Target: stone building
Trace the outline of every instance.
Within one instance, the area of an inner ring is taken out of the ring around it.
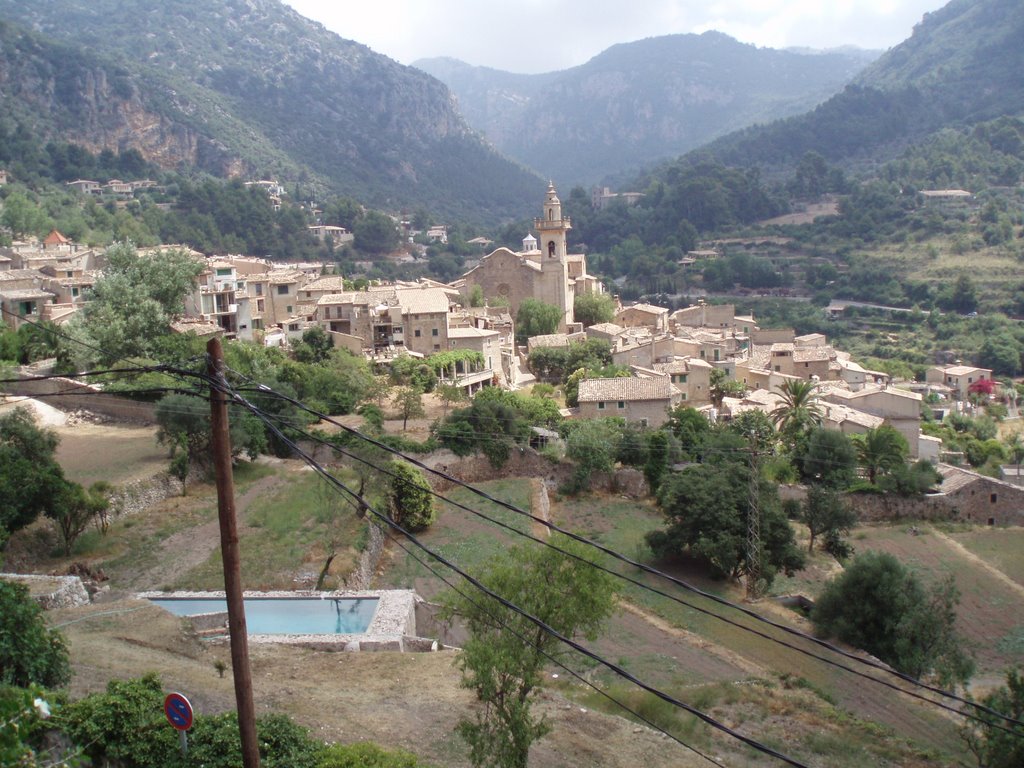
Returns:
[[[468,297],[474,286],[479,286],[487,299],[501,299],[508,302],[510,313],[514,318],[523,301],[532,298],[559,307],[562,317],[558,331],[565,331],[573,322],[573,303],[577,293],[601,292],[603,286],[592,276],[587,274],[585,256],[581,254],[568,254],[566,239],[571,226],[570,218],[562,215],[561,203],[554,186],[550,183],[542,209],[542,216],[534,220],[534,228],[539,236],[528,235],[523,242],[523,251],[515,252],[507,248],[499,248],[481,259],[480,263],[468,272],[456,283],[463,295]]]

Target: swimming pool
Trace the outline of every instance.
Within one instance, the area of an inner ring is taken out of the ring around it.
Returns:
[[[365,633],[376,613],[379,601],[377,597],[347,598],[328,597],[320,598],[257,598],[249,597],[244,599],[247,629],[249,635],[344,635]],[[215,598],[149,598],[153,603],[178,616],[192,616],[227,612],[226,600]]]

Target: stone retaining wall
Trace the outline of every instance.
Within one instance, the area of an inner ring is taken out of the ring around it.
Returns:
[[[81,579],[75,576],[26,575],[20,574],[0,574],[0,578],[11,581],[15,581],[27,584],[34,593],[33,598],[45,610],[57,609],[90,604],[90,599]],[[39,592],[37,586],[48,582],[59,584],[53,592]],[[32,589],[35,584],[37,589]]]
[[[369,588],[384,550],[387,535],[383,526],[377,524],[371,520],[367,520],[368,536],[366,547],[362,552],[356,565],[345,581],[344,589],[349,590],[361,590]]]
[[[155,424],[155,404],[102,393],[98,388],[65,378],[56,378],[43,380],[27,380],[6,384],[6,391],[15,395],[31,397],[41,397],[46,403],[66,411],[73,411],[82,409],[121,421],[149,425]]]
[[[180,480],[172,477],[166,473],[162,472],[148,479],[134,481],[118,486],[111,495],[111,503],[108,513],[109,517],[116,518],[136,514],[151,506],[174,496],[180,496],[182,492],[182,484]]]

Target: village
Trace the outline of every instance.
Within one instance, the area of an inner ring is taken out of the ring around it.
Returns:
[[[971,394],[994,392],[992,370],[957,363],[929,368],[924,381],[893,381],[887,373],[865,369],[820,333],[797,336],[792,328],[761,328],[751,315],[737,315],[733,304],[700,303],[674,311],[645,303],[624,304],[614,297],[614,319],[585,327],[573,317],[575,298],[606,291],[599,277],[588,273],[586,255],[569,253],[566,236],[571,225],[551,184],[531,233],[526,234],[519,252],[501,247],[483,257],[459,279],[447,284],[428,279],[372,285],[357,291],[342,275],[328,274],[324,263],[284,264],[253,257],[192,255],[204,265],[194,291],[186,297],[184,313],[171,324],[174,332],[287,348],[313,326],[323,330],[334,346],[384,366],[402,355],[423,359],[442,352],[467,351],[476,355],[453,363],[444,380],[469,396],[490,385],[518,391],[539,381],[529,366],[530,355],[540,348],[564,348],[593,338],[608,343],[613,364],[629,369],[630,375],[580,380],[577,406],[562,409],[568,419],[594,419],[612,415],[641,427],[660,428],[680,404],[696,409],[713,422],[728,421],[749,410],[771,415],[782,401],[781,391],[788,381],[810,381],[823,408],[822,426],[853,436],[884,426],[892,427],[906,439],[911,460],[924,459],[938,466],[961,518],[989,525],[1019,524],[1024,518],[1024,495],[1015,465],[1006,465],[1000,480],[960,467],[962,457],[944,450],[940,439],[920,431],[924,398],[937,417],[973,410]],[[0,296],[4,321],[12,328],[41,320],[64,325],[80,311],[104,265],[103,250],[81,247],[54,231],[41,242],[0,247]],[[514,321],[523,302],[530,299],[559,309],[557,332],[534,336],[517,345]]]

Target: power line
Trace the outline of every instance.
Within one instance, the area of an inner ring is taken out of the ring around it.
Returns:
[[[429,493],[442,501],[487,521],[516,535],[557,551],[571,558],[580,560],[588,565],[651,593],[669,600],[761,638],[849,673],[952,713],[977,722],[987,722],[977,716],[904,688],[808,650],[745,625],[727,617],[641,582],[627,575],[616,571],[567,551],[549,541],[534,536],[430,489]],[[304,438],[331,448],[341,454],[364,464],[382,474],[404,481],[401,476],[335,444],[304,431],[299,430]],[[287,420],[263,414],[287,426]],[[992,711],[992,714],[1014,723],[1013,719]],[[979,710],[986,711],[985,705],[975,705]],[[572,536],[586,544],[587,539]],[[995,726],[1012,734],[1011,730]],[[531,519],[543,521],[530,515]]]
[[[546,623],[491,590],[479,581],[446,558],[430,549],[415,536],[396,522],[374,508],[333,476],[318,462],[306,453],[277,427],[257,408],[236,393],[230,393],[241,404],[248,408],[258,417],[316,471],[337,489],[355,498],[378,519],[401,534],[416,547],[457,573],[475,588],[526,619],[564,644],[605,667],[614,673],[672,705],[687,711],[713,727],[765,754],[769,755],[798,768],[809,768],[804,764],[757,741],[736,731],[703,712],[644,682],[621,667],[609,661],[561,633]]]
[[[298,400],[276,392],[265,385],[259,385],[255,388],[240,388],[240,391],[256,391],[283,399],[365,441],[500,506],[532,520],[572,539],[593,547],[617,560],[664,579],[684,589],[721,605],[732,608],[758,621],[791,635],[798,637],[864,665],[888,673],[910,684],[1016,725],[1024,723],[957,694],[923,682],[881,663],[855,655],[818,638],[762,616],[751,610],[689,584],[689,583],[626,556],[599,543],[569,531],[491,495],[442,471],[435,469],[408,455],[306,406]],[[870,675],[864,674],[833,660],[822,657],[709,611],[685,602],[676,597],[631,580],[636,585],[781,645],[939,707],[971,719],[977,719],[960,710],[925,697]],[[446,499],[450,503],[477,514],[482,514]],[[509,527],[518,534],[533,537]],[[342,449],[332,443],[328,443],[343,453]],[[615,574],[628,580],[625,575]]]
[[[654,729],[683,746],[714,765],[722,765],[722,763],[682,740],[616,698],[544,650],[539,648],[538,652],[551,662],[600,695]],[[529,640],[498,616],[489,611],[460,589],[407,546],[399,538],[392,539],[399,547],[457,594],[483,612],[504,629],[528,645]]]

